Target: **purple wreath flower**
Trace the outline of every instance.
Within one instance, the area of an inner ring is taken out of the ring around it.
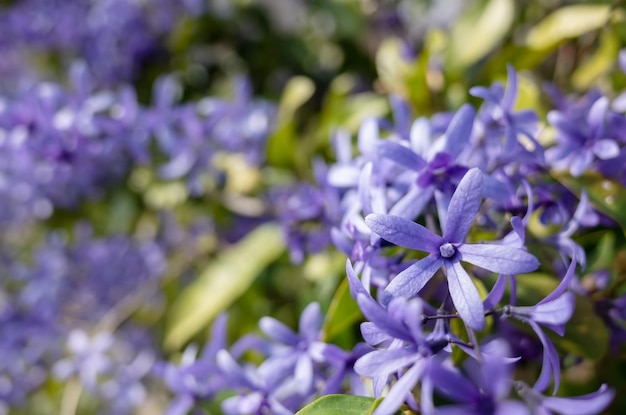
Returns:
[[[510,365],[510,358],[506,357],[507,346],[499,339],[495,345],[495,354],[485,355],[483,360],[467,359],[464,365],[464,371],[467,377],[459,370],[448,365],[444,361],[433,360],[426,373],[422,385],[422,392],[421,413],[428,415],[487,415],[527,415],[531,412],[519,401],[507,399],[512,385],[511,379],[512,365]],[[435,408],[432,396],[433,390],[454,403],[443,405]]]
[[[401,296],[410,297],[418,293],[441,267],[445,268],[447,276],[449,293],[459,315],[470,328],[480,330],[484,327],[484,313],[482,301],[478,292],[470,277],[460,263],[461,260],[493,272],[504,274],[514,274],[530,272],[538,267],[539,263],[535,257],[522,249],[513,246],[493,244],[465,244],[465,238],[479,209],[482,197],[482,172],[477,168],[473,168],[466,173],[450,200],[443,229],[443,236],[438,235],[421,225],[397,216],[372,214],[366,218],[366,222],[372,230],[386,240],[400,246],[427,252],[428,256],[422,259],[397,275],[384,290],[382,299],[385,304],[393,297]]]

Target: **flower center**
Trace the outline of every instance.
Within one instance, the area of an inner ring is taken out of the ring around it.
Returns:
[[[450,243],[443,243],[439,248],[441,256],[445,258],[451,258],[456,252],[456,250],[454,246]]]

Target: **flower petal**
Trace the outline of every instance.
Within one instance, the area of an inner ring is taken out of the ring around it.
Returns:
[[[599,390],[590,394],[570,398],[552,397],[548,397],[543,400],[543,406],[552,410],[560,414],[569,415],[587,415],[600,413],[610,404],[614,397],[615,391],[609,388],[604,383]]]
[[[383,292],[382,297],[382,302],[386,304],[394,297],[411,297],[418,293],[426,284],[443,264],[443,260],[434,255],[429,255],[411,266],[397,275],[387,286]]]
[[[416,385],[423,372],[426,365],[425,361],[421,360],[414,364],[411,368],[404,373],[400,378],[391,388],[380,404],[373,413],[373,415],[381,415],[390,414],[396,411],[405,401],[407,396]]]
[[[392,215],[370,214],[365,219],[366,223],[372,231],[384,239],[396,245],[404,247],[432,253],[433,252],[438,252],[438,248],[443,242],[440,236],[435,234],[423,226],[404,218]]]
[[[460,243],[464,242],[466,236],[478,212],[481,202],[483,193],[482,184],[482,173],[480,169],[476,168],[471,168],[465,175],[459,184],[450,201],[447,212],[447,218],[443,238],[447,241],[453,243]]]
[[[475,330],[483,330],[485,322],[483,304],[477,289],[469,276],[459,262],[454,262],[445,261],[449,291],[453,302],[456,308],[458,313],[466,324],[471,328]]]
[[[389,214],[402,217],[407,219],[412,220],[419,216],[425,207],[431,200],[433,196],[435,188],[433,185],[428,186],[424,188],[415,185],[399,200],[393,205],[389,211]]]
[[[375,350],[361,357],[355,362],[354,367],[357,374],[364,376],[373,377],[390,375],[397,371],[414,363],[422,357],[414,350],[406,349],[382,349],[380,350]]]
[[[541,303],[533,307],[530,314],[532,319],[537,323],[555,325],[563,325],[570,319],[574,311],[575,301],[574,295],[570,292],[566,292],[562,295],[551,302]]]
[[[516,274],[530,272],[538,268],[539,262],[533,255],[519,248],[507,245],[485,244],[464,244],[457,249],[462,254],[461,260],[493,272],[504,274]]]
[[[398,143],[391,141],[381,141],[378,145],[378,153],[379,157],[388,159],[410,170],[419,171],[426,166],[425,160],[410,149]]]
[[[472,106],[468,104],[465,104],[456,112],[449,125],[446,132],[446,141],[444,151],[452,156],[452,160],[455,160],[466,147],[471,135],[474,121],[475,112]]]

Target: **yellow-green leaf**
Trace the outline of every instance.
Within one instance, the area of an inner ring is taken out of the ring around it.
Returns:
[[[576,69],[572,75],[572,82],[575,87],[580,90],[585,90],[591,87],[594,81],[601,76],[609,72],[615,65],[620,46],[620,42],[614,33],[610,32],[606,32],[601,38],[600,46],[597,51],[579,66]]]
[[[378,399],[360,396],[346,395],[328,395],[320,398],[298,411],[296,415],[371,415],[382,399]],[[400,415],[400,412],[395,413]]]
[[[278,258],[284,251],[285,247],[279,226],[274,224],[269,224],[260,226],[247,235],[244,239],[221,253],[202,273],[195,282],[186,288],[175,301],[169,314],[165,338],[165,347],[169,349],[175,349],[180,347],[199,331],[208,325],[212,319],[229,306],[249,288],[255,279],[267,266]]]
[[[323,329],[324,339],[328,341],[348,328],[358,321],[362,319],[362,314],[357,304],[350,294],[348,279],[344,278],[332,299],[326,317]]]
[[[545,18],[529,31],[526,40],[526,44],[529,48],[538,50],[547,49],[557,46],[562,41],[580,36],[588,32],[602,28],[608,23],[611,15],[611,6],[608,4],[603,5],[583,4],[567,6],[558,9]]]
[[[451,36],[448,59],[450,65],[459,69],[467,68],[485,56],[498,45],[509,31],[513,22],[515,11],[515,6],[513,0],[490,0],[483,9],[473,13],[466,13],[455,26]]]

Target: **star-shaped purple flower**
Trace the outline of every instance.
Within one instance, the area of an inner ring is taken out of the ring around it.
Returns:
[[[374,232],[389,242],[404,247],[427,252],[428,256],[422,259],[397,275],[384,290],[382,298],[383,303],[388,303],[391,298],[399,296],[411,297],[418,293],[442,266],[446,271],[449,291],[458,313],[468,327],[480,331],[484,325],[484,311],[482,301],[478,292],[470,277],[461,265],[461,260],[493,272],[507,275],[530,272],[536,269],[540,263],[535,257],[522,249],[514,246],[493,244],[465,244],[465,238],[479,210],[482,198],[482,173],[477,167],[467,171],[450,200],[445,221],[442,225],[443,236],[439,236],[423,226],[406,219],[391,215],[370,214],[366,218],[366,223]]]

